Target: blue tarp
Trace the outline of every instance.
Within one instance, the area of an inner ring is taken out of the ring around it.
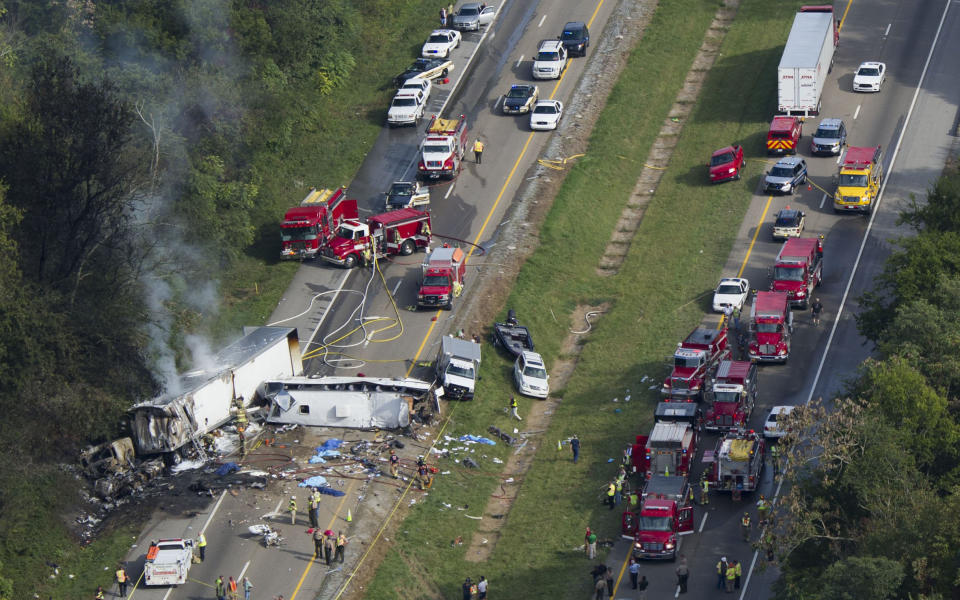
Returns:
[[[327,482],[326,478],[321,476],[313,476],[299,483],[299,487],[311,487],[320,488],[326,486]]]
[[[342,454],[339,450],[335,450],[327,449],[317,448],[317,452],[316,456],[327,458],[332,457],[338,457]]]
[[[489,445],[496,445],[496,442],[487,438],[472,435],[468,434],[460,437],[458,441],[470,441],[484,444]]]
[[[344,496],[345,492],[332,488],[328,486],[324,486],[317,489],[320,493],[337,497]]]
[[[333,438],[326,440],[323,445],[316,448],[317,452],[321,452],[325,450],[335,450],[339,448],[345,441]]]
[[[321,456],[317,455],[311,457],[308,462],[311,464],[325,464],[326,462]]]
[[[239,470],[241,468],[239,464],[235,462],[227,462],[222,465],[217,469],[215,473],[220,476],[223,476]]]

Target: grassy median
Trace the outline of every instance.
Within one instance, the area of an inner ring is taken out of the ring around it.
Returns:
[[[775,72],[798,2],[771,3],[764,0],[744,0],[657,191],[650,204],[618,276],[596,277],[595,269],[621,211],[633,189],[653,141],[683,81],[718,4],[714,1],[661,0],[654,18],[631,57],[592,134],[587,156],[572,168],[542,228],[539,248],[524,266],[507,305],[521,311],[549,365],[558,356],[571,325],[570,316],[575,306],[608,303],[611,309],[594,326],[560,404],[489,561],[480,565],[466,560],[465,551],[477,522],[463,515],[478,515],[500,483],[492,456],[506,460],[510,450],[501,446],[476,451],[487,455],[478,472],[441,462],[452,474],[440,477],[428,497],[401,526],[396,542],[367,590],[370,598],[456,597],[464,577],[486,575],[499,595],[582,599],[589,592],[588,561],[575,551],[588,524],[610,539],[619,535],[619,513],[600,506],[602,487],[615,473],[614,460],[626,442],[649,428],[658,392],[647,389],[667,374],[667,357],[678,340],[694,327],[708,308],[707,293],[718,280],[761,172],[764,133],[775,106]],[[510,363],[487,347],[481,398],[471,404],[454,407],[450,434],[484,433],[488,425],[511,426],[502,409],[511,392]],[[705,165],[712,150],[736,141],[744,143],[752,160],[744,181],[710,187]],[[572,465],[568,448],[558,453],[554,444],[576,432],[583,442],[580,464]],[[449,545],[458,536],[464,536],[464,547]]]

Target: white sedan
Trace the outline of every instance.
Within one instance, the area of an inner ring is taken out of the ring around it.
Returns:
[[[879,92],[885,79],[886,71],[886,67],[885,63],[879,62],[864,62],[859,67],[853,79],[853,91],[875,92]]]
[[[783,420],[794,410],[795,406],[774,406],[768,416],[764,424],[763,435],[768,438],[779,438],[784,437],[790,429],[781,427]]]
[[[536,104],[531,112],[530,119],[530,126],[532,130],[551,130],[556,129],[559,121],[562,116],[564,106],[562,102],[555,100],[540,100]]]
[[[715,291],[712,303],[712,309],[716,312],[723,312],[725,306],[731,306],[734,310],[738,309],[742,309],[747,297],[749,293],[749,281],[744,278],[722,278]]]
[[[461,35],[459,31],[448,29],[439,29],[433,31],[422,48],[422,57],[427,58],[440,57],[445,58],[449,57],[451,51],[460,45],[461,41]]]

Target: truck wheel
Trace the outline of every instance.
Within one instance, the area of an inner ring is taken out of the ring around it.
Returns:
[[[345,258],[344,264],[344,268],[351,269],[355,267],[357,263],[357,259],[355,255],[352,254]]]
[[[402,243],[400,250],[400,254],[404,256],[408,256],[414,253],[415,249],[415,245],[413,241],[408,239]]]

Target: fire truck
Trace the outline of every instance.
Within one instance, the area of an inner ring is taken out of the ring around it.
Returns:
[[[674,475],[687,476],[696,453],[697,432],[694,426],[688,422],[657,421],[648,436],[638,435],[635,442],[632,446],[631,459],[634,472],[641,473],[646,481],[655,475]]]
[[[462,161],[466,153],[468,141],[467,121],[464,115],[460,115],[459,119],[441,119],[434,116],[429,124],[426,137],[421,146],[421,157],[418,167],[418,175],[423,178],[438,179],[442,177],[452,179],[458,174],[462,167]]]
[[[746,432],[730,432],[717,441],[717,445],[711,456],[705,456],[703,461],[708,462],[711,458],[713,463],[708,472],[709,489],[720,491],[727,491],[733,493],[736,500],[741,492],[752,492],[760,486],[760,476],[764,463],[765,443],[763,437],[751,429]]]
[[[454,297],[459,296],[463,288],[465,271],[465,254],[461,248],[442,247],[433,250],[421,266],[422,275],[420,288],[417,297],[417,306],[430,308],[441,307],[451,310]]]
[[[377,258],[383,258],[389,255],[410,255],[418,249],[429,247],[432,239],[429,213],[411,208],[406,208],[371,216],[364,223],[357,219],[347,219],[342,222],[324,248],[321,254],[324,260],[350,269],[363,261],[364,251],[369,248]]]
[[[819,286],[822,278],[823,256],[823,236],[817,238],[792,238],[787,240],[778,254],[773,269],[770,290],[778,292],[786,292],[792,305],[806,310],[809,304],[809,299],[815,287]]]
[[[711,431],[741,431],[745,430],[756,401],[758,390],[757,366],[749,361],[722,361],[719,366],[711,387],[712,405],[707,408],[704,414],[704,428]]]
[[[767,135],[766,146],[768,154],[796,154],[800,139],[802,135],[802,121],[799,117],[791,116],[775,116],[772,120]]]
[[[697,327],[683,342],[679,343],[673,358],[673,368],[670,376],[665,379],[660,392],[668,398],[696,400],[702,397],[708,372],[717,366],[721,360],[728,359],[731,353],[727,345],[727,328],[725,323],[721,329],[705,327]]]
[[[751,309],[749,323],[749,338],[748,355],[751,360],[759,362],[786,362],[789,358],[793,325],[793,314],[790,308],[789,298],[787,292],[757,292]]]
[[[862,212],[868,215],[872,210],[880,189],[883,175],[882,154],[881,147],[849,147],[841,163],[839,170],[838,184],[834,196],[834,212]]]
[[[689,502],[689,487],[686,477],[655,475],[647,483],[638,507],[631,507],[622,514],[622,537],[633,540],[632,554],[635,558],[676,560],[679,536],[693,532],[693,509]]]
[[[288,209],[281,224],[281,259],[296,259],[315,258],[322,249],[324,243],[345,219],[358,219],[357,201],[353,199],[347,199],[345,186],[334,190],[312,188],[299,206]]]

